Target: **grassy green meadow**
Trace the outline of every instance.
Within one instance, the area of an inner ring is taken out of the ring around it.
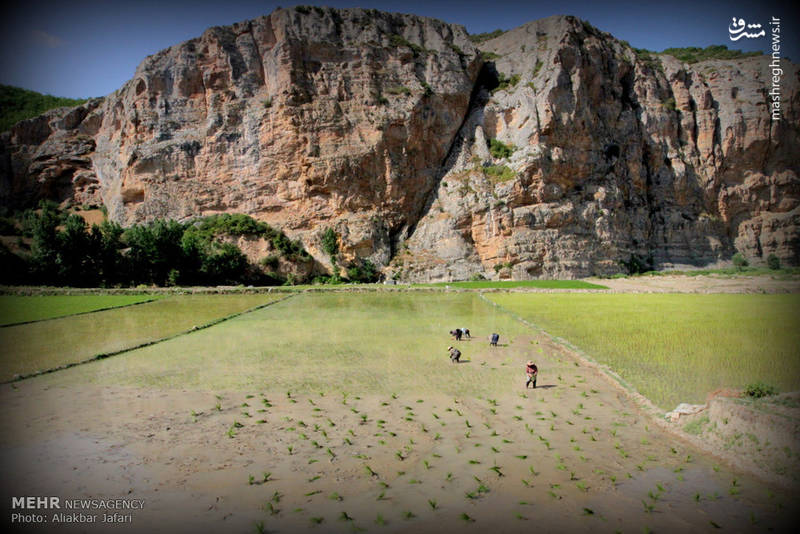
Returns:
[[[140,303],[150,301],[160,297],[152,295],[92,295],[70,296],[61,295],[31,296],[1,295],[0,300],[0,325],[6,325],[43,320]]]
[[[488,347],[488,336],[495,330],[501,334],[501,345],[511,339],[532,336],[530,329],[507,314],[483,302],[475,294],[339,293],[306,293],[204,330],[69,371],[78,379],[109,383],[175,388],[186,387],[206,390],[264,388],[271,390],[369,392],[415,391],[470,395],[508,389],[524,372],[524,360],[536,353],[535,346],[526,342],[523,349],[499,350]],[[458,327],[470,328],[475,339],[459,343],[463,364],[454,366],[450,363],[447,348],[452,342],[447,331]]]
[[[800,390],[800,329],[798,325],[800,295],[692,294],[490,294],[488,299],[516,313],[552,334],[564,339],[597,361],[607,365],[641,393],[665,410],[673,409],[680,402],[703,402],[709,392],[722,387],[742,387],[753,382],[762,381],[776,385],[782,391]]]
[[[608,287],[579,280],[541,280],[507,281],[478,280],[480,281],[443,282],[428,284],[418,284],[419,286],[428,287],[443,287],[447,286],[456,288],[477,289],[507,289],[520,288],[543,289],[608,289]]]
[[[15,374],[26,374],[84,360],[97,355],[121,350],[173,335],[219,318],[243,311],[274,300],[279,297],[263,294],[245,295],[199,295],[167,297],[139,305],[59,318],[46,321],[10,326],[0,329],[0,345],[3,349],[0,359],[0,380],[10,380]],[[106,296],[88,297],[69,296],[65,297],[15,297],[30,300],[24,307],[31,307],[40,302],[51,302],[50,299],[79,299],[73,306],[67,301],[60,301],[63,309],[75,310],[79,305],[91,306],[93,298],[98,303],[108,302]]]

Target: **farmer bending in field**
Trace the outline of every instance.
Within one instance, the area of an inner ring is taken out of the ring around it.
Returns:
[[[538,372],[538,368],[533,361],[528,361],[526,365],[526,378],[527,376],[526,390],[531,383],[534,389],[536,388],[536,384]]]
[[[448,349],[450,355],[451,363],[459,363],[459,360],[461,355],[460,351],[452,346],[451,345]]]
[[[490,346],[494,346],[496,347],[499,340],[499,334],[495,333],[494,332],[491,336],[490,342]]]

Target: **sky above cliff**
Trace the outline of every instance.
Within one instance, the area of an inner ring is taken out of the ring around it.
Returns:
[[[103,96],[117,89],[134,74],[137,65],[148,55],[201,34],[210,26],[225,25],[267,14],[280,5],[290,6],[294,3],[268,0],[137,0],[12,0],[0,8],[0,82],[58,96],[74,97]],[[424,0],[345,1],[328,0],[316,3],[333,7],[363,7],[428,16],[463,25],[472,34],[501,29],[510,29],[535,19],[562,14],[575,15],[635,47],[659,51],[669,47],[723,45],[744,50],[767,52],[771,44],[768,23],[773,16],[781,19],[781,56],[800,59],[800,26],[788,2],[678,0],[673,2],[563,0],[559,2],[542,2],[530,0]],[[766,37],[729,40],[733,16],[751,24],[761,23],[768,33]]]

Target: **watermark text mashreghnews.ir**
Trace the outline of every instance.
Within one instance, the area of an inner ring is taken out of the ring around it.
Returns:
[[[767,56],[770,60],[769,67],[769,81],[768,98],[771,121],[781,120],[781,79],[784,73],[781,63],[781,21],[779,17],[772,16],[768,25],[769,35],[760,23],[747,23],[741,18],[733,17],[732,22],[728,28],[730,41],[737,41],[742,38],[757,39],[768,37],[768,47]]]
[[[773,16],[770,23],[771,47],[771,60],[770,64],[771,76],[771,86],[768,92],[770,104],[771,117],[773,121],[780,120],[781,116],[781,78],[783,74],[783,70],[780,65],[780,52],[781,46],[780,41],[781,37],[780,32],[781,30],[780,19]]]

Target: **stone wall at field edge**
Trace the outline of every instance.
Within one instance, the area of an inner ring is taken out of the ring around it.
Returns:
[[[0,136],[0,205],[26,207],[41,198],[107,206],[110,218],[126,225],[161,217],[181,220],[222,212],[243,212],[283,229],[291,238],[299,238],[323,269],[331,265],[321,246],[322,229],[337,230],[343,262],[366,257],[390,275],[412,281],[464,279],[479,273],[489,278],[575,277],[618,272],[631,258],[660,267],[726,262],[737,249],[756,264],[775,254],[786,264],[800,264],[799,86],[797,65],[784,61],[782,121],[771,122],[765,94],[769,82],[766,56],[686,65],[669,56],[642,56],[623,43],[572,17],[553,17],[529,23],[480,45],[482,55],[462,27],[422,17],[358,9],[292,8],[231,26],[210,28],[203,35],[145,58],[130,81],[112,95],[25,121]]]

